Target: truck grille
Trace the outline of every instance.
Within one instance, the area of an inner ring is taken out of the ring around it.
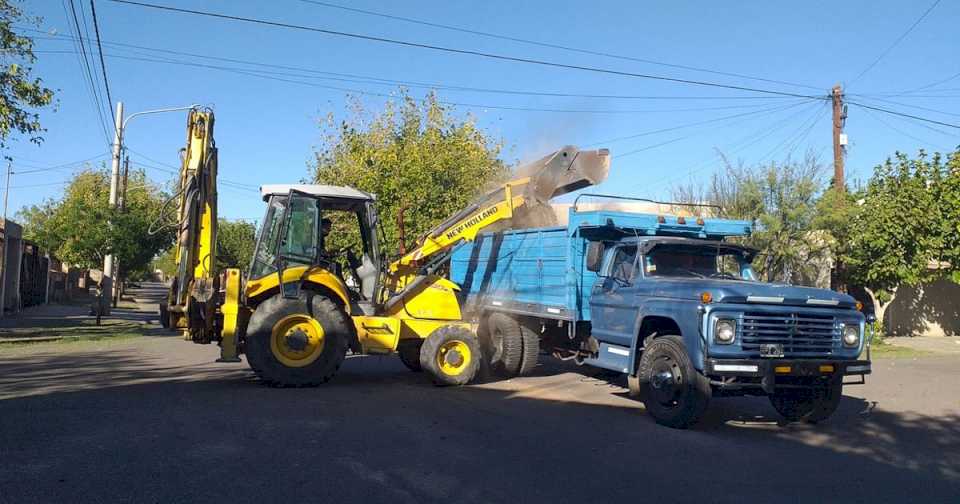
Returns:
[[[745,312],[743,316],[741,328],[741,343],[744,350],[759,353],[761,344],[782,344],[785,356],[822,356],[831,354],[835,343],[841,337],[834,316],[805,313],[789,313]]]

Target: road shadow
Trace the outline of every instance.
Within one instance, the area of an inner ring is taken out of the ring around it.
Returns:
[[[846,396],[836,416],[821,425],[777,426],[772,409],[761,399],[716,400],[701,427],[684,431],[662,428],[651,421],[637,402],[621,400],[590,404],[600,394],[618,392],[604,377],[582,375],[571,383],[569,372],[544,369],[527,381],[458,388],[436,388],[389,357],[351,357],[331,383],[312,389],[275,389],[261,385],[242,364],[219,366],[116,351],[95,351],[0,359],[0,501],[177,501],[436,502],[585,502],[630,500],[731,502],[754,501],[954,501],[960,490],[960,419],[955,415],[936,417],[884,411],[881,405]]]

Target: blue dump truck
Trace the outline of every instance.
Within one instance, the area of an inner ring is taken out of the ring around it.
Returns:
[[[600,210],[579,210],[574,204],[565,227],[533,228],[486,233],[454,250],[450,264],[451,279],[460,285],[464,312],[478,323],[481,346],[490,363],[506,375],[521,375],[532,371],[542,350],[559,358],[626,374],[631,395],[641,399],[650,415],[660,424],[682,429],[700,419],[712,397],[750,394],[768,396],[775,409],[788,420],[814,422],[828,418],[838,406],[844,384],[863,384],[871,369],[865,319],[853,297],[828,290],[759,282],[751,265],[757,251],[725,240],[750,235],[753,226],[747,221],[662,215]]]

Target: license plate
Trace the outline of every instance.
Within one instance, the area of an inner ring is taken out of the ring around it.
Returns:
[[[760,353],[761,357],[774,357],[778,358],[784,356],[783,345],[781,344],[760,344]]]

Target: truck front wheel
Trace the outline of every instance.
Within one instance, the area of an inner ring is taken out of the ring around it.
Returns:
[[[647,410],[658,424],[676,428],[686,428],[698,421],[705,411],[712,395],[708,380],[696,370],[686,351],[682,338],[678,336],[662,336],[655,339],[644,349],[637,373],[641,398]]]
[[[351,336],[349,318],[338,305],[323,295],[304,290],[296,299],[288,299],[278,294],[257,306],[250,319],[245,340],[245,350],[248,363],[258,377],[268,384],[276,386],[314,386],[324,383],[334,376],[345,358],[346,350]]]
[[[784,418],[791,422],[800,421],[815,423],[826,419],[832,415],[836,410],[842,397],[842,383],[840,379],[833,379],[829,384],[807,388],[795,388],[777,389],[770,397],[771,404]]]

